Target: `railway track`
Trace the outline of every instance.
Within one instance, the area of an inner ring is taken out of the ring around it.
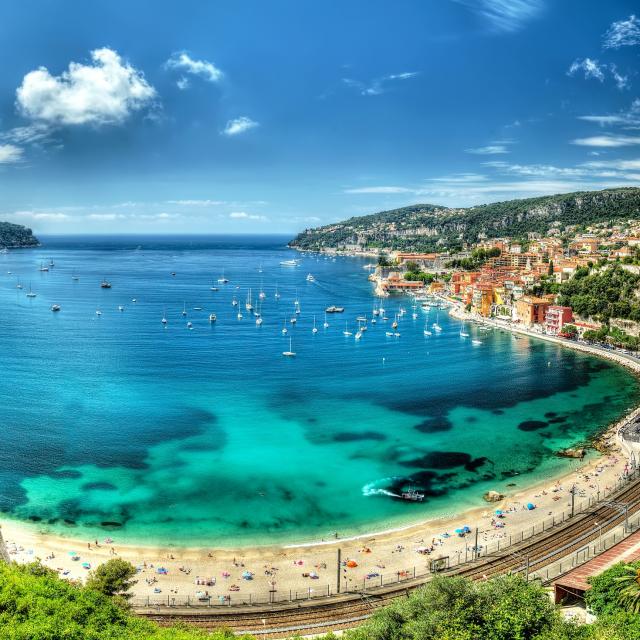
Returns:
[[[165,625],[180,621],[203,628],[229,627],[237,633],[250,633],[261,638],[283,638],[298,634],[321,633],[355,626],[370,616],[374,610],[424,584],[430,578],[425,576],[374,589],[365,593],[349,593],[317,600],[267,606],[245,607],[229,610],[224,609],[198,611],[180,610],[159,611],[155,609],[139,610],[139,614]],[[512,572],[538,572],[557,561],[581,550],[598,539],[599,535],[607,532],[624,522],[626,515],[616,504],[626,504],[628,517],[640,510],[640,479],[636,479],[615,494],[605,503],[597,503],[591,510],[581,513],[546,532],[511,546],[498,554],[482,557],[446,572],[446,575],[461,575],[475,580]]]

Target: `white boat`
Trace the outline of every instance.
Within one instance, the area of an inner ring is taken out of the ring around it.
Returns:
[[[186,306],[186,301],[183,306],[182,315],[183,317],[187,315]]]
[[[224,270],[223,269],[222,275],[217,281],[218,283],[225,284],[229,282],[229,280],[225,277],[224,272]]]
[[[329,323],[327,321],[326,311],[325,313],[323,326],[325,329],[329,327]]]
[[[433,333],[426,328],[423,330],[423,334],[426,336],[431,336],[432,334]]]
[[[132,303],[137,303],[137,299],[135,298],[133,298],[132,301]]]
[[[402,335],[398,332],[394,332],[394,337],[399,337]]]
[[[308,275],[307,273],[306,280],[309,282],[314,282],[315,280],[314,276],[310,273]]]
[[[97,309],[95,313],[96,313],[96,316],[101,316],[102,314],[101,310],[99,309]]]
[[[49,266],[51,267],[55,266],[55,264],[52,258],[50,258]]]
[[[166,312],[166,308],[163,312],[163,316],[161,320],[161,323],[164,325],[168,324],[167,323]]]
[[[41,265],[39,270],[42,272],[48,272],[49,270],[50,269],[41,262]]]
[[[281,266],[292,267],[297,267],[298,265],[298,261],[296,260],[284,260],[286,261],[281,261],[280,264]]]
[[[259,299],[263,301],[266,297],[266,293],[264,292],[262,282],[261,283],[259,295]]]
[[[51,307],[51,311],[54,312],[59,312],[61,308],[60,305],[56,304],[53,304]]]
[[[119,305],[118,307],[118,311],[122,312],[124,311],[124,307],[123,305]]]
[[[36,293],[33,292],[31,288],[31,284],[30,282],[28,294],[27,292],[26,296],[29,298],[34,298],[36,297]]]
[[[355,337],[355,340],[360,340],[362,336],[362,331],[358,330],[360,331],[357,331],[354,337]]]
[[[343,335],[348,337],[354,335],[348,330],[348,326],[346,322],[345,325],[345,330],[343,331]]]
[[[73,274],[72,276],[72,280],[74,281],[78,281],[79,279],[79,277],[77,275]]]
[[[188,329],[192,329],[193,327],[192,322],[190,321],[188,322],[187,323],[187,327]]]
[[[282,335],[286,335],[288,332],[288,330],[286,326],[286,320],[283,320],[283,327],[281,331]]]
[[[263,323],[263,321],[262,317],[258,316],[256,319],[256,325],[259,326]]]
[[[23,286],[19,280],[18,281],[16,287],[18,289],[22,289],[23,287]]]
[[[281,297],[279,292],[278,291],[278,286],[276,282],[276,285],[274,297],[277,301]]]
[[[238,302],[235,296],[235,294],[232,300],[232,306],[234,306],[234,307],[238,305]]]
[[[112,285],[111,284],[110,282],[109,282],[105,279],[104,278],[100,285],[100,287],[106,289],[110,289]]]
[[[284,356],[289,357],[293,357],[297,354],[293,351],[292,346],[292,338],[290,338],[290,346],[288,351],[283,351],[282,354]]]
[[[387,337],[393,337],[394,333],[389,331],[385,332],[385,334]]]
[[[469,336],[470,334],[464,331],[460,331],[460,333],[459,335],[464,338],[470,337]]]
[[[315,334],[319,331],[318,330],[316,326],[316,317],[314,314],[313,319],[313,324],[312,333]]]
[[[294,316],[290,318],[290,322],[291,324],[295,324],[297,322],[297,318]]]
[[[391,326],[394,330],[395,329],[398,327],[397,316],[397,314],[394,318],[394,320]]]
[[[243,316],[240,309],[239,308],[237,315],[237,319],[240,320],[244,317]]]
[[[251,311],[253,308],[252,302],[251,289],[249,289],[248,292],[247,299],[245,305],[246,310]]]
[[[209,322],[211,323],[215,323],[217,319],[217,317],[215,313],[210,313],[209,316]]]

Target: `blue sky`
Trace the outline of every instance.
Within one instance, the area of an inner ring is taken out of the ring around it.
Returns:
[[[528,196],[640,183],[640,20],[638,3],[622,1],[553,0],[364,0],[317,2],[306,0],[217,0],[193,2],[9,0],[0,4],[0,218],[26,224],[39,233],[168,232],[289,232],[369,212],[419,202],[461,206]]]

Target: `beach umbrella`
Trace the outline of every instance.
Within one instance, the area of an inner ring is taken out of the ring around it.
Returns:
[[[495,515],[501,516],[503,512],[500,510],[496,510],[495,513]]]
[[[356,562],[353,560],[349,560],[346,564],[346,566],[350,568],[354,568],[358,566],[357,562]]]
[[[465,532],[463,528],[457,528],[459,529],[455,529],[455,533],[459,535],[461,535]]]
[[[222,574],[223,577],[226,578],[230,577],[231,574],[229,572],[225,571],[223,571]]]
[[[248,571],[244,571],[242,575],[243,579],[247,580],[251,580],[253,576],[253,574],[252,573]]]
[[[527,505],[527,509],[530,510],[532,510],[536,508],[534,504],[532,503],[528,503]]]
[[[69,551],[68,554],[69,556],[73,557],[78,555],[76,551]]]
[[[465,533],[467,533],[471,532],[471,531],[470,527],[465,525],[463,528]]]
[[[86,569],[90,569],[91,567],[90,563],[86,562],[83,562],[81,566]]]

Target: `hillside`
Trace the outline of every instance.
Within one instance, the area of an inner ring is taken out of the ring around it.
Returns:
[[[640,188],[618,188],[587,192],[579,192],[500,202],[466,208],[450,208],[427,204],[419,204],[359,217],[302,232],[290,243],[291,247],[307,250],[350,248],[356,246],[363,248],[382,248],[400,250],[439,251],[460,249],[464,243],[474,243],[480,239],[506,236],[520,238],[531,232],[545,234],[555,227],[561,230],[570,225],[587,225],[599,222],[640,218]]]
[[[21,225],[5,222],[0,222],[0,249],[5,248],[14,248],[39,246],[39,241],[33,234],[32,230]]]

